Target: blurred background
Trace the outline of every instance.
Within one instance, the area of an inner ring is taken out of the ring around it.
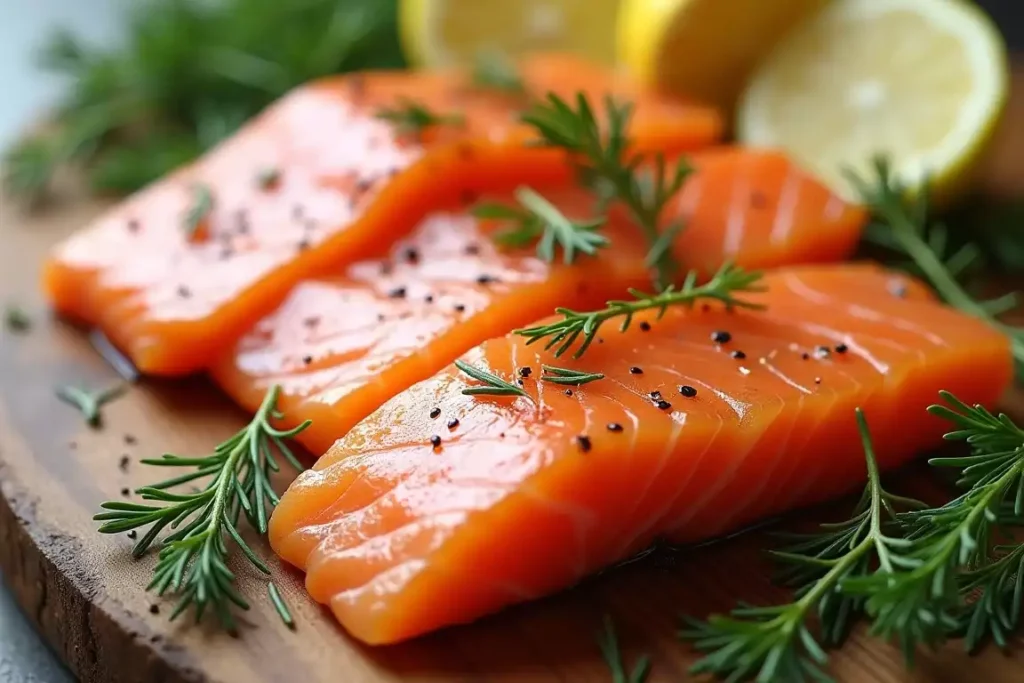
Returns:
[[[293,86],[308,79],[348,69],[406,66],[408,52],[420,50],[420,61],[431,62],[414,36],[399,36],[397,0],[33,0],[0,0],[0,83],[5,87],[0,112],[0,149],[7,150],[4,165],[8,193],[1,201],[12,201],[11,197],[37,199],[46,195],[54,169],[69,162],[80,164],[93,191],[104,194],[127,193],[199,154],[235,130],[247,118]],[[40,681],[59,683],[70,678],[35,636],[4,588],[0,587],[0,683]],[[1018,73],[1024,75],[1024,0],[978,0],[1003,35]],[[584,0],[579,40],[602,30],[602,12],[610,15],[618,0]],[[508,0],[472,0],[460,25],[471,33],[485,22],[495,23],[492,3],[508,6]],[[817,0],[762,0],[762,3],[808,5]],[[453,29],[450,40],[470,40]],[[612,52],[610,36],[587,39],[605,41]],[[547,15],[537,14],[541,26]]]

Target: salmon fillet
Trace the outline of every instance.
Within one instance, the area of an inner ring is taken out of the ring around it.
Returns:
[[[532,249],[497,251],[489,233],[508,226],[480,223],[467,214],[438,213],[423,221],[408,239],[400,240],[388,258],[357,263],[339,277],[301,282],[277,310],[259,322],[210,370],[218,384],[244,408],[255,412],[271,384],[281,385],[280,403],[289,426],[313,419],[299,438],[313,454],[323,453],[337,438],[395,394],[434,373],[477,344],[551,313],[558,306],[583,309],[603,306],[607,299],[620,298],[630,287],[649,288],[641,235],[619,214],[605,231],[613,244],[593,258],[579,256],[573,266],[540,261]],[[849,206],[777,153],[726,148],[698,154],[691,159],[697,170],[666,212],[687,222],[677,254],[683,263],[707,270],[717,269],[728,258],[747,268],[845,258],[854,250],[865,217],[861,208]],[[544,193],[568,216],[579,219],[592,215],[594,199],[576,187]]]
[[[862,406],[872,428],[880,467],[890,468],[939,443],[946,426],[924,410],[946,388],[968,403],[993,404],[1010,383],[1012,366],[1007,339],[983,323],[937,303],[919,283],[869,264],[791,268],[766,275],[767,292],[746,298],[766,304],[766,310],[726,312],[719,307],[670,308],[661,320],[644,314],[623,334],[611,323],[581,359],[557,358],[515,335],[491,340],[464,355],[463,361],[508,380],[531,368],[526,397],[463,396],[462,390],[480,384],[452,366],[401,393],[354,428],[290,486],[270,523],[271,546],[283,559],[307,572],[306,585],[313,599],[328,605],[348,632],[368,643],[393,643],[567,587],[589,573],[639,551],[658,538],[682,544],[728,532],[761,517],[834,496],[858,486],[866,473],[853,410]],[[569,390],[537,378],[543,363],[603,373],[606,378]]]
[[[464,72],[441,73],[379,72],[329,78],[297,89],[200,160],[131,196],[56,248],[44,268],[44,288],[57,311],[99,327],[145,373],[176,376],[205,368],[210,358],[274,308],[299,279],[339,268],[382,251],[430,212],[453,207],[472,193],[529,184],[544,186],[570,173],[559,152],[522,144],[534,136],[516,117],[527,100],[474,87]],[[540,96],[549,91],[568,97],[582,91],[595,102],[609,94],[636,103],[630,133],[638,148],[677,152],[706,146],[720,137],[723,122],[714,110],[639,92],[607,70],[568,56],[530,57],[519,66],[527,90]],[[463,123],[431,127],[419,139],[376,117],[383,108],[398,108],[409,102],[421,103],[440,115],[461,115]]]

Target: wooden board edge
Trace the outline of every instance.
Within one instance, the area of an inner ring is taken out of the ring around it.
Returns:
[[[78,552],[77,541],[48,529],[36,519],[37,499],[11,479],[0,454],[0,573],[25,615],[65,665],[84,683],[208,683],[207,675],[190,663],[185,652],[152,632],[143,623],[115,604],[95,605],[92,600],[99,593],[98,578],[72,569],[74,562],[66,562]],[[132,635],[126,641],[122,635],[126,632]]]

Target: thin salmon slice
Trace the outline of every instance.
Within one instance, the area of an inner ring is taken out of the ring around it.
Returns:
[[[660,539],[680,543],[709,538],[796,506],[820,501],[857,487],[866,474],[853,409],[863,407],[871,427],[881,467],[890,468],[941,442],[944,424],[924,411],[944,388],[970,403],[993,404],[1010,384],[1012,367],[1007,339],[980,322],[940,304],[917,282],[869,264],[788,268],[765,276],[766,292],[748,297],[767,306],[767,310],[726,312],[719,306],[669,309],[663,318],[640,315],[626,333],[611,324],[580,360],[556,357],[514,335],[490,340],[463,356],[464,361],[507,380],[533,370],[524,386],[530,397],[463,396],[463,390],[480,384],[452,366],[398,395],[358,425],[289,488],[270,522],[270,544],[283,559],[307,572],[306,585],[313,599],[328,605],[348,632],[370,644],[390,643],[480,617],[508,605],[551,593]],[[537,380],[543,363],[604,374],[606,378],[572,389]]]
[[[582,309],[601,307],[609,299],[622,297],[630,287],[650,288],[640,233],[621,215],[612,214],[614,223],[605,229],[613,244],[593,258],[579,256],[573,266],[539,261],[532,249],[505,251],[495,248],[491,233],[509,226],[478,222],[467,213],[429,216],[409,237],[396,244],[388,258],[355,263],[343,276],[301,282],[277,310],[263,319],[210,369],[215,379],[242,407],[255,412],[271,384],[281,385],[280,404],[290,426],[312,418],[312,425],[299,436],[312,453],[321,454],[342,434],[398,392],[431,375],[474,346],[551,313],[558,306]],[[778,153],[729,149],[698,154],[691,159],[697,170],[668,212],[688,224],[678,254],[682,262],[707,270],[716,269],[727,259],[749,268],[805,261],[826,261],[849,256],[857,242],[864,215],[862,209],[844,203]],[[545,193],[568,216],[581,219],[592,215],[595,200],[581,190],[564,187]],[[785,237],[774,243],[770,234],[776,224],[785,226]],[[725,236],[732,230],[741,233],[736,245],[727,248]]]
[[[379,72],[329,78],[297,89],[203,158],[130,197],[55,249],[45,267],[44,286],[56,310],[101,328],[146,374],[179,375],[205,368],[209,359],[277,306],[297,280],[319,273],[333,272],[357,260],[379,254],[432,211],[453,208],[473,193],[530,184],[544,186],[570,175],[563,154],[523,143],[535,135],[517,119],[527,100],[475,87],[464,72],[441,73]],[[723,126],[717,111],[640,92],[608,70],[566,56],[538,56],[522,62],[520,72],[528,91],[539,97],[550,91],[568,97],[582,91],[595,102],[610,94],[636,103],[630,133],[639,149],[659,149],[670,153],[705,147],[719,138]],[[421,103],[437,114],[462,116],[463,123],[431,127],[418,138],[376,117],[382,109],[400,107],[411,102]]]

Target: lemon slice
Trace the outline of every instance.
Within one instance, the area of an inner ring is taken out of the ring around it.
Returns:
[[[890,158],[895,174],[913,190],[929,177],[936,198],[947,201],[965,188],[995,128],[1008,96],[1008,70],[1005,46],[993,22],[975,5],[957,0],[838,0],[791,32],[754,73],[737,109],[737,132],[740,140],[750,145],[782,147],[842,194],[852,198],[852,189],[842,172],[844,168],[868,176],[872,157],[881,154]]]
[[[699,100],[727,107],[732,105],[756,64],[778,41],[783,35],[803,18],[824,6],[826,0],[623,0],[618,23],[617,38],[617,57],[641,83],[666,91],[680,93]]]
[[[512,57],[531,51],[545,50],[573,52],[600,62],[611,63],[614,59],[614,36],[619,0],[401,0],[399,11],[399,32],[403,50],[410,63],[423,67],[437,67],[470,63],[482,54],[500,54]]]

